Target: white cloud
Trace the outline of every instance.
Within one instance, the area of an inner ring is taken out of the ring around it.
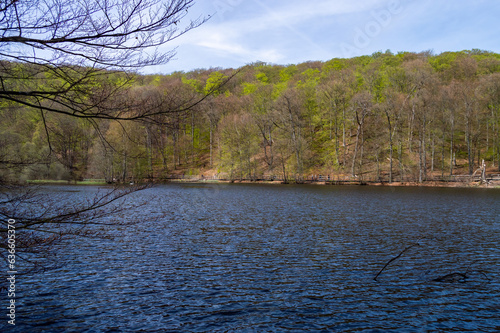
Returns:
[[[283,1],[266,3],[262,0],[249,0],[242,4],[225,12],[223,21],[212,19],[204,25],[179,39],[179,45],[188,45],[202,47],[208,52],[215,52],[226,58],[236,58],[246,63],[258,60],[270,62],[286,61],[285,53],[289,57],[293,52],[285,47],[286,41],[295,41],[295,44],[301,44],[303,48],[313,49],[322,54],[328,53],[323,47],[315,43],[312,38],[300,29],[300,25],[306,23],[313,25],[318,17],[326,17],[367,10],[385,1],[378,0],[350,1],[314,1]],[[280,35],[281,39],[274,39],[270,36],[274,33]],[[240,15],[244,10],[248,12],[248,16]]]
[[[240,59],[240,60],[248,62],[258,59],[269,62],[277,62],[284,58],[276,49],[267,49],[257,50],[247,47],[228,38],[222,34],[218,34],[214,33],[197,42],[195,45],[210,49],[215,52],[223,53],[227,56]]]

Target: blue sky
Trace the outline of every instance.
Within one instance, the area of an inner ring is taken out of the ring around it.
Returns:
[[[209,22],[164,46],[167,50],[177,46],[177,55],[169,64],[145,69],[145,73],[167,73],[212,67],[237,68],[256,61],[285,65],[317,60],[325,61],[337,57],[343,58],[369,54],[390,49],[392,52],[432,50],[436,53],[476,48],[500,53],[500,25],[497,18],[500,13],[500,1],[495,0],[299,0],[198,0],[187,17],[211,16]]]

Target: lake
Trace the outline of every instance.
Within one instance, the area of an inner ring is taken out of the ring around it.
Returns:
[[[39,274],[22,276],[17,282],[18,290],[16,332],[56,332],[75,331],[98,332],[386,332],[470,331],[492,332],[500,330],[500,189],[320,186],[308,185],[206,184],[166,184],[133,194],[128,200],[146,205],[122,213],[113,219],[133,221],[133,226],[120,226],[109,230],[113,238],[91,239],[85,238],[69,239],[58,246],[60,268]],[[46,191],[67,192],[67,199],[92,195],[98,188],[57,186]],[[451,273],[465,274],[467,279],[434,281]],[[400,255],[383,269],[388,262]]]

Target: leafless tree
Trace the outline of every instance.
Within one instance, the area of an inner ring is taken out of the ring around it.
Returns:
[[[45,120],[49,114],[85,119],[99,131],[98,121],[102,120],[158,122],[163,114],[188,110],[205,98],[188,96],[184,99],[172,101],[172,95],[167,94],[162,98],[153,98],[145,93],[144,98],[131,99],[129,90],[138,70],[146,66],[165,64],[175,55],[175,49],[163,51],[163,46],[204,23],[207,18],[202,17],[186,22],[186,16],[195,0],[7,0],[0,2],[0,104],[12,113],[20,113],[27,109],[39,112],[44,124],[50,147],[49,128]],[[0,179],[0,234],[7,234],[9,219],[16,220],[17,254],[37,252],[39,247],[50,244],[67,235],[85,235],[90,231],[85,228],[122,209],[123,205],[115,205],[131,193],[141,188],[134,187],[126,190],[116,188],[74,204],[57,200],[53,194],[47,196],[28,186],[19,186]],[[7,157],[0,162],[10,168],[16,163],[24,165],[30,161],[13,160]]]
[[[8,0],[0,3],[0,100],[14,105],[34,108],[42,112],[55,112],[91,120],[100,119],[117,119],[126,120],[149,119],[160,113],[167,112],[162,103],[138,110],[135,106],[144,104],[140,100],[132,102],[119,93],[127,87],[134,76],[133,71],[147,66],[163,64],[171,60],[175,53],[175,49],[161,53],[160,47],[204,23],[207,18],[199,18],[184,25],[184,19],[193,4],[194,0],[73,0]],[[193,100],[178,102],[174,110],[188,110]],[[110,78],[112,71],[116,77]]]

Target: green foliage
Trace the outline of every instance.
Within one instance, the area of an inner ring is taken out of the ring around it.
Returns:
[[[288,86],[287,82],[281,82],[277,84],[276,83],[273,87],[272,96],[273,99],[277,99],[278,97],[282,95],[282,94],[288,87]]]
[[[456,60],[459,54],[455,52],[446,52],[439,55],[429,58],[429,62],[433,68],[436,72],[443,72],[450,69],[452,65]]]
[[[182,83],[183,83],[191,87],[196,91],[200,93],[204,92],[203,91],[203,85],[201,81],[197,79],[189,79],[184,76],[182,76]]]
[[[250,95],[254,93],[257,89],[257,85],[252,83],[248,83],[247,82],[243,83],[243,94],[246,95]]]
[[[336,59],[338,58],[327,61],[323,66],[322,72],[326,74],[327,75],[334,71],[339,71],[343,69],[348,67],[347,61],[344,59]]]
[[[291,80],[298,71],[296,66],[295,65],[291,65],[282,69],[279,73],[280,82],[285,83]]]
[[[318,69],[314,69],[310,68],[308,69],[302,73],[302,77],[303,75],[307,81],[316,81],[319,79],[319,75],[320,71]]]
[[[404,68],[398,67],[395,68],[391,68],[387,70],[387,76],[388,84],[397,91],[404,93],[409,93],[411,88],[410,89],[411,83],[407,73]]]
[[[256,76],[257,80],[264,84],[268,84],[269,83],[269,79],[265,73],[260,73],[256,74]]]
[[[161,76],[159,75],[154,75],[153,74],[152,79],[150,83],[152,86],[159,87],[161,83]]]
[[[389,85],[390,81],[386,71],[382,72],[378,71],[374,75],[372,82],[372,86],[371,88],[373,97],[374,97],[375,102],[380,103],[384,102],[385,100],[385,95],[384,93]]]
[[[221,91],[220,87],[222,84],[227,78],[227,76],[222,73],[215,71],[210,74],[209,77],[206,82],[204,89],[204,93],[207,94],[212,94],[215,96],[217,96],[222,93],[225,93],[225,91]]]
[[[279,81],[280,71],[280,67],[262,63],[258,66],[256,68],[257,72],[256,76],[257,80],[258,80],[263,83],[275,83]]]

